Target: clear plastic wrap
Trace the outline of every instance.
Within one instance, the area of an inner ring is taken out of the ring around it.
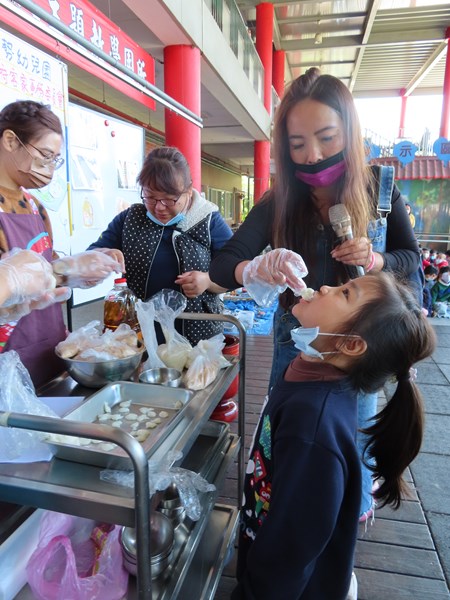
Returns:
[[[2,384],[0,388],[0,411],[15,412],[33,415],[60,418],[36,396],[33,384],[27,370],[21,362],[18,354],[14,351],[0,353],[0,371],[2,375]],[[48,460],[52,457],[48,445],[41,441],[47,434],[24,429],[0,427],[0,462],[30,462]]]
[[[168,289],[163,289],[149,300],[155,306],[155,319],[160,323],[166,342],[158,347],[158,355],[167,367],[183,371],[191,351],[192,347],[188,340],[175,330],[175,319],[186,309],[187,303],[186,297],[177,291]]]
[[[188,369],[185,378],[185,384],[187,388],[194,390],[199,390],[204,388],[215,380],[220,369],[230,366],[228,360],[223,356],[222,351],[225,346],[224,337],[223,333],[206,340],[200,340],[198,344],[192,350],[188,357],[187,363]]]
[[[57,353],[63,358],[74,358],[94,362],[122,358],[126,358],[135,354],[141,350],[138,346],[138,338],[136,332],[130,328],[128,324],[123,323],[115,331],[107,330],[102,334],[100,321],[91,321],[86,325],[69,334],[67,338],[59,343],[56,347]]]
[[[148,357],[143,366],[143,370],[157,368],[163,368],[166,366],[157,353],[158,344],[154,325],[155,319],[155,307],[152,301],[143,302],[139,299],[136,303],[136,311]]]
[[[204,493],[214,491],[216,488],[197,473],[186,469],[172,466],[175,461],[180,461],[183,453],[171,451],[159,462],[149,460],[149,478],[150,496],[159,491],[165,491],[172,483],[176,485],[181,501],[186,511],[186,515],[193,521],[199,520],[201,516],[201,507],[198,495],[198,492]],[[100,474],[101,480],[131,488],[134,487],[134,471],[103,470]]]
[[[296,295],[300,295],[301,292],[306,286],[302,279],[308,274],[308,270],[301,256],[290,250],[279,248],[258,256],[248,263],[243,271],[243,285],[258,305],[265,307],[270,306],[277,298],[279,294],[283,292],[289,287]]]

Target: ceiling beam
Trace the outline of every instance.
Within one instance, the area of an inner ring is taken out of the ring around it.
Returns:
[[[404,31],[397,31],[378,33],[372,33],[367,43],[363,44],[363,35],[353,36],[341,36],[325,37],[325,33],[321,44],[316,44],[314,38],[299,40],[286,40],[282,42],[281,49],[288,51],[310,50],[344,48],[358,48],[364,46],[373,47],[390,45],[394,46],[406,43],[419,44],[426,42],[440,42],[444,41],[445,27],[426,30]]]
[[[447,49],[447,42],[442,42],[424,64],[422,67],[410,81],[405,88],[404,96],[409,96],[419,84],[430,72],[443,57],[446,53]]]
[[[362,37],[362,47],[358,51],[349,84],[349,89],[352,93],[356,80],[362,61],[367,43],[369,39],[380,4],[380,0],[373,0],[369,4],[366,20],[364,24],[364,29]]]
[[[320,66],[347,65],[353,65],[355,61],[351,60],[337,60],[335,61],[320,61]],[[304,61],[295,63],[291,63],[291,68],[300,68],[313,66],[317,66],[317,60],[312,60],[310,61]]]
[[[323,23],[327,21],[346,20],[350,19],[365,18],[366,14],[365,12],[352,12],[348,13],[319,14],[315,15],[300,15],[293,17],[278,19],[278,24],[292,24],[317,23]]]

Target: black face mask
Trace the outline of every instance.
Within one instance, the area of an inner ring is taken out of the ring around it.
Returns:
[[[296,164],[295,176],[300,180],[313,187],[326,187],[334,183],[338,178],[342,176],[346,169],[346,167],[343,150],[333,156],[314,164]]]

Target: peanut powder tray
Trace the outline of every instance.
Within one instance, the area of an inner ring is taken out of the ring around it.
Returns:
[[[147,457],[160,440],[174,429],[182,417],[184,411],[193,395],[192,391],[181,388],[174,388],[128,382],[116,382],[107,385],[87,399],[75,409],[65,414],[62,418],[89,423],[96,423],[118,427],[134,436],[142,445],[144,451]],[[75,462],[103,467],[127,469],[132,467],[131,460],[124,450],[115,444],[97,440],[49,434],[46,440],[52,449],[56,457]]]

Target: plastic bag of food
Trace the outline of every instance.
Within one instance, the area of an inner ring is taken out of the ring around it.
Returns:
[[[199,390],[204,388],[215,380],[220,369],[228,367],[230,364],[227,359],[223,356],[222,351],[225,346],[224,338],[223,334],[219,334],[207,340],[201,340],[189,355],[187,363],[188,369],[185,378],[185,384],[187,388],[194,390]]]
[[[58,343],[55,349],[61,358],[73,358],[80,352],[89,348],[92,348],[100,344],[101,328],[100,321],[94,320],[69,334],[66,339]]]
[[[158,345],[154,324],[155,320],[155,305],[150,301],[144,302],[139,299],[136,303],[136,311],[144,342],[148,354],[148,358],[143,365],[143,370],[155,368],[163,368],[166,366],[157,353]]]
[[[123,568],[121,546],[118,538],[121,527],[107,524],[96,525],[94,521],[58,513],[47,512],[44,516],[41,523],[38,546],[30,558],[26,568],[29,584],[37,600],[120,600],[126,595],[128,583],[128,572]]]
[[[104,361],[129,357],[140,351],[137,334],[131,328],[128,324],[123,323],[114,331],[107,329],[103,334],[100,321],[96,320],[70,333],[66,339],[57,344],[56,351],[62,358],[75,358],[92,362]]]
[[[49,417],[60,418],[53,411],[36,396],[33,384],[27,370],[20,360],[19,355],[14,351],[0,353],[0,371],[2,375],[2,382],[0,388],[0,411],[13,412]],[[47,444],[41,442],[47,434],[41,432],[15,428],[0,427],[0,462],[32,462],[46,460],[50,460],[52,455]]]
[[[166,342],[158,347],[158,355],[167,367],[176,369],[181,372],[185,366],[192,348],[188,340],[175,330],[175,319],[186,309],[187,303],[186,297],[182,294],[174,290],[168,289],[163,289],[151,298],[149,302],[152,302],[155,308],[155,319],[160,323]]]

